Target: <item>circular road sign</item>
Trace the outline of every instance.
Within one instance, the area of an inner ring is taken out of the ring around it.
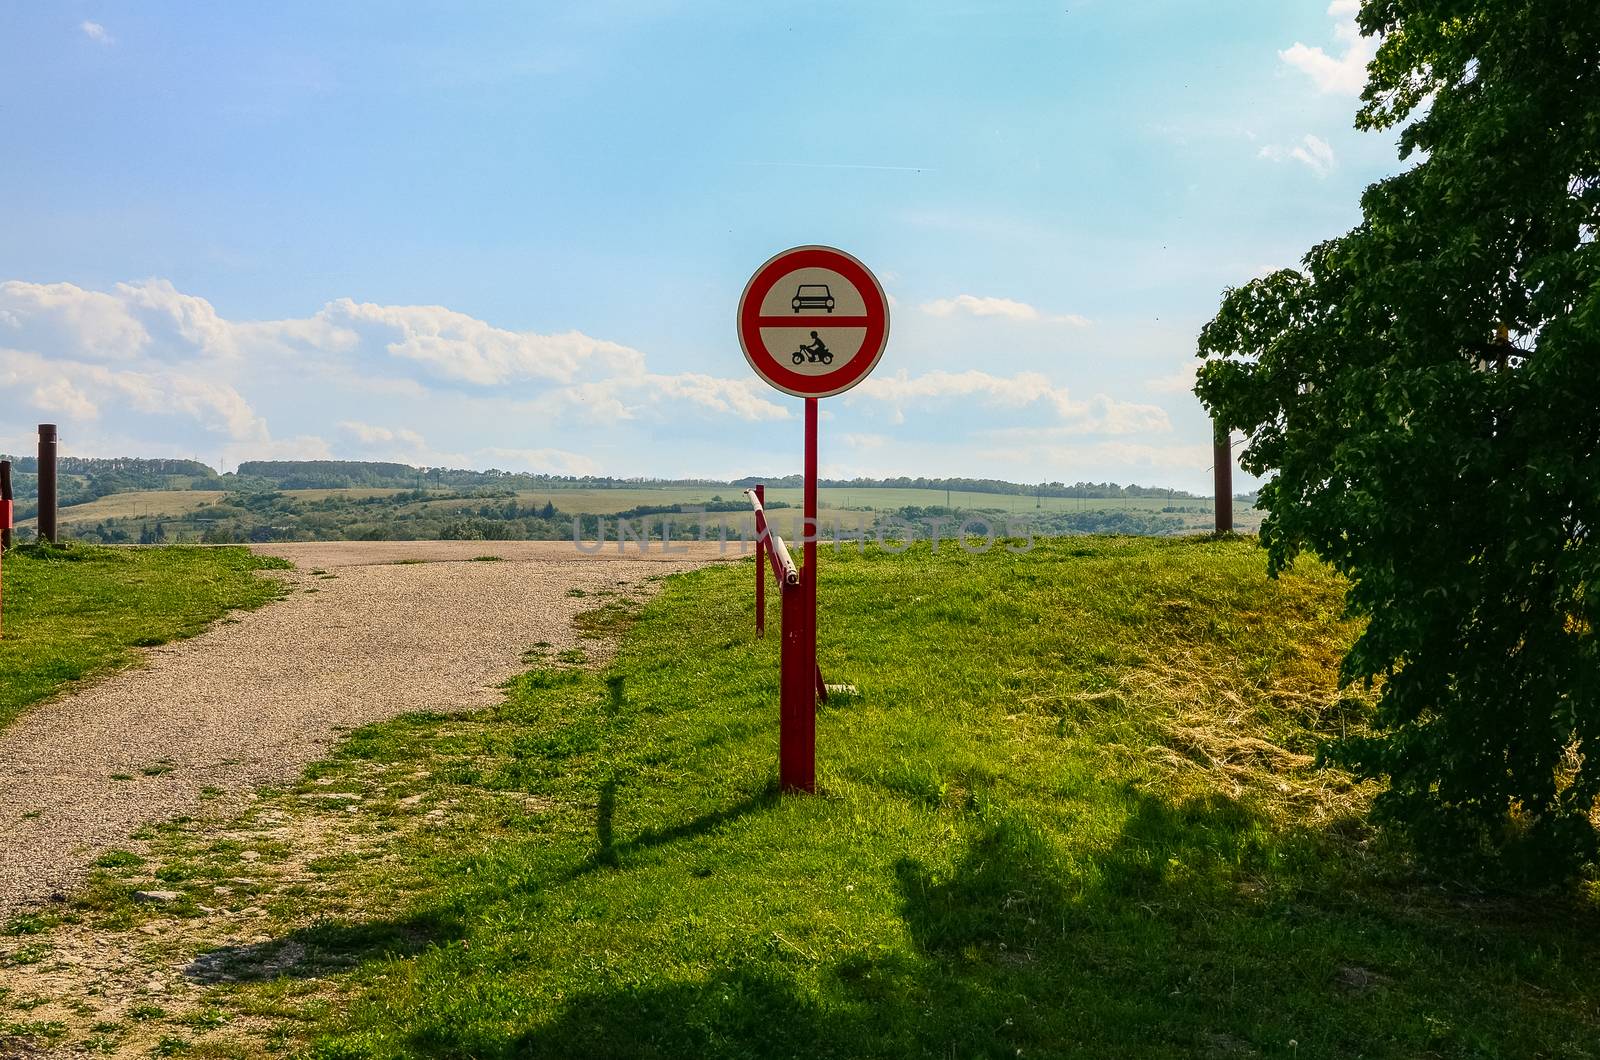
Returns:
[[[885,348],[889,329],[888,299],[876,278],[859,260],[841,250],[819,246],[803,246],[780,252],[760,267],[747,284],[740,299],[737,320],[740,343],[746,359],[758,375],[779,390],[802,398],[825,397],[842,393],[863,380],[878,363]]]

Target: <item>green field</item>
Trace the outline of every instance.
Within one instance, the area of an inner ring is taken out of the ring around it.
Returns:
[[[279,561],[256,557],[242,549],[171,548],[128,550],[76,546],[63,549],[27,547],[6,552],[3,562],[4,637],[0,637],[0,728],[29,706],[79,681],[138,660],[137,647],[151,646],[194,635],[229,610],[256,607],[278,596],[277,584],[259,576],[257,570],[284,565]]]
[[[1149,515],[1165,511],[1188,531],[1207,530],[1214,524],[1210,501],[1191,498],[1049,498],[944,490],[868,488],[826,488],[819,490],[819,515],[824,532],[836,524],[847,530],[859,529],[904,508],[952,508],[957,520],[982,511],[1021,523],[1054,514],[1121,512]],[[173,539],[195,540],[206,528],[226,522],[235,515],[217,505],[230,495],[216,490],[190,491],[175,490],[120,493],[60,510],[59,522],[64,529],[81,533],[108,521],[120,521],[131,530],[162,522]],[[395,498],[395,503],[361,511],[347,506],[347,517],[363,526],[385,527],[403,535],[419,532],[430,516],[470,518],[483,503],[499,503],[490,493],[480,496],[437,490],[437,496],[412,501],[409,491],[381,488],[284,490],[280,495],[293,500],[298,508],[379,498]],[[552,503],[564,515],[613,515],[641,508],[679,506],[692,509],[716,500],[742,502],[740,491],[729,487],[671,487],[564,489],[517,492],[514,500],[530,508]],[[774,523],[785,536],[798,536],[798,509],[803,500],[799,489],[769,489],[768,504],[792,506],[773,510]],[[730,526],[730,532],[752,533],[751,517],[737,513],[698,515],[670,516],[675,524],[700,523]],[[1236,502],[1234,523],[1242,531],[1251,532],[1259,525],[1260,513]],[[325,536],[333,531],[328,527],[311,532]],[[28,519],[18,525],[32,528],[36,520]]]
[[[58,513],[58,525],[67,527],[113,519],[179,519],[193,516],[227,495],[223,490],[172,490],[168,491],[135,491],[108,495],[83,504],[61,508]],[[399,491],[392,489],[349,489],[323,490],[307,489],[282,491],[287,495],[300,500],[318,500],[333,496],[359,498],[395,495]],[[32,518],[18,521],[18,527],[35,527],[38,520]]]
[[[198,822],[163,829],[152,864],[106,872],[92,902],[124,929],[164,914],[127,901],[128,889],[157,878],[192,904],[263,911],[248,930],[270,940],[233,951],[200,1012],[114,1030],[217,1056],[303,1050],[312,1057],[1129,1057],[1593,1057],[1600,1053],[1600,920],[1593,897],[1487,895],[1427,877],[1363,818],[1372,790],[1312,763],[1320,739],[1363,725],[1367,706],[1338,696],[1336,663],[1356,630],[1339,619],[1343,584],[1313,561],[1272,582],[1259,549],[1247,541],[1072,538],[1022,553],[838,556],[823,567],[821,663],[830,681],[855,684],[818,712],[819,795],[775,794],[777,637],[753,638],[749,563],[676,576],[642,612],[613,603],[591,616],[590,629],[624,631],[620,654],[601,671],[544,659],[510,687],[504,706],[468,716],[419,715],[357,731],[296,790],[267,797],[221,841]]]

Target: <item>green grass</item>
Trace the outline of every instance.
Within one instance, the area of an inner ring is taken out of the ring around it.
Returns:
[[[607,669],[539,668],[512,683],[502,708],[467,716],[416,715],[358,731],[314,774],[320,784],[381,790],[395,814],[450,807],[436,822],[398,829],[386,854],[323,863],[324,909],[309,890],[290,896],[305,925],[282,937],[310,953],[303,977],[339,968],[339,1003],[316,1010],[309,1054],[320,1057],[1420,1057],[1589,1057],[1600,1054],[1600,922],[1590,898],[1477,896],[1422,877],[1361,820],[1370,791],[1311,764],[1318,738],[1361,722],[1366,707],[1335,695],[1335,663],[1354,631],[1338,619],[1342,585],[1313,563],[1273,583],[1254,544],[1239,541],[1099,539],[1052,542],[1026,554],[823,554],[821,663],[828,680],[858,687],[818,713],[819,795],[782,798],[774,791],[778,637],[753,639],[749,562],[677,576],[640,612],[606,620],[627,632]]]
[[[129,664],[138,657],[134,650],[194,635],[231,609],[257,607],[279,595],[277,584],[256,574],[261,569],[284,566],[282,561],[256,556],[241,548],[185,548],[115,549],[74,545],[58,549],[29,546],[8,551],[3,560],[4,637],[0,639],[0,727],[12,721],[22,710],[77,681]]]

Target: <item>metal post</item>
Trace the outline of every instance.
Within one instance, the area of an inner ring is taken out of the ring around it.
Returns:
[[[756,630],[758,637],[764,637],[765,619],[765,595],[764,591],[767,560],[766,547],[764,540],[766,528],[764,512],[764,485],[758,483],[754,488],[755,499],[758,506],[755,516],[755,526],[757,539],[755,604],[756,610]]]
[[[1220,534],[1233,532],[1233,516],[1231,434],[1218,421],[1214,429],[1214,479],[1216,532]]]
[[[41,424],[37,427],[39,432],[37,477],[38,495],[37,532],[40,539],[54,544],[58,542],[57,521],[57,427],[53,424]]]
[[[818,680],[816,612],[817,592],[817,462],[818,400],[809,397],[805,401],[805,473],[803,515],[804,568],[798,592],[785,594],[796,598],[793,615],[786,603],[784,619],[785,644],[788,648],[791,627],[797,638],[791,664],[783,671],[786,701],[781,708],[780,779],[783,789],[811,793],[815,791],[815,720]]]
[[[782,616],[780,678],[780,785],[783,791],[814,791],[814,763],[802,736],[815,721],[812,675],[803,662],[806,644],[806,633],[803,615],[806,596],[803,577],[798,585],[782,585],[780,592]]]
[[[12,470],[11,461],[0,461],[0,552],[12,548],[13,499]]]
[[[13,499],[11,473],[11,463],[7,461],[0,461],[0,566],[3,566],[3,552],[11,547],[13,512]],[[0,636],[3,636],[3,594],[0,594]],[[3,582],[3,571],[0,571],[0,582]]]

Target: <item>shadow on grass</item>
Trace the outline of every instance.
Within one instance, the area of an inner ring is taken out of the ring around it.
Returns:
[[[571,997],[553,1019],[535,1027],[489,1015],[420,1020],[407,1032],[406,1053],[434,1057],[696,1057],[1017,1056],[1170,1057],[1514,1055],[1535,1041],[1558,1045],[1593,1033],[1592,1018],[1572,1016],[1596,998],[1593,988],[1572,984],[1572,972],[1600,956],[1600,947],[1551,920],[1530,935],[1526,921],[1485,929],[1472,912],[1433,905],[1419,913],[1409,895],[1374,890],[1362,897],[1343,894],[1341,881],[1315,875],[1337,857],[1315,833],[1275,833],[1235,801],[1215,797],[1176,804],[1129,790],[1130,813],[1118,838],[1088,864],[1073,864],[1048,833],[1002,812],[983,822],[952,866],[931,866],[906,857],[894,867],[900,912],[914,946],[902,953],[870,942],[829,959],[800,962],[751,938],[749,952],[699,978],[597,989]],[[596,859],[704,833],[771,802],[768,794],[621,845],[610,832],[616,789],[602,797]],[[1495,962],[1516,949],[1564,937],[1571,952],[1511,998]],[[1580,934],[1594,938],[1590,915]]]
[[[413,956],[434,945],[460,937],[461,925],[452,917],[435,914],[422,914],[401,920],[364,923],[325,923],[297,930],[282,937],[255,944],[227,947],[200,955],[181,971],[186,978],[201,983],[252,982],[286,978],[309,979],[339,974],[365,961]]]
[[[455,1027],[431,1027],[412,1034],[405,1044],[408,1056],[534,1060],[539,1058],[618,1057],[622,1058],[835,1056],[830,1016],[817,1005],[796,995],[792,987],[772,978],[735,970],[707,980],[660,988],[584,994],[574,998],[551,1024],[512,1037],[479,1037]],[[795,1042],[812,1042],[803,1054],[796,1050]]]
[[[629,839],[618,842],[613,831],[619,781],[608,779],[601,784],[596,817],[596,851],[565,876],[561,882],[569,882],[598,869],[619,867],[630,855],[654,848],[707,835],[754,812],[775,807],[780,796],[775,785],[751,795],[729,806],[709,812],[668,828],[648,829]]]

